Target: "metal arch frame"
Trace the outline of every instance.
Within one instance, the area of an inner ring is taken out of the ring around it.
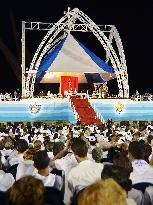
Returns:
[[[129,96],[129,91],[128,78],[128,74],[127,69],[126,60],[125,56],[122,42],[118,31],[114,25],[112,31],[114,35],[114,39],[116,43],[118,49],[121,62],[121,71],[123,72],[120,72],[122,77],[122,81],[124,89],[124,96],[128,98]]]
[[[111,27],[111,31],[110,31],[108,39],[109,39],[110,44],[112,44],[113,38],[114,38],[112,30],[112,29]],[[106,51],[106,58],[105,62],[108,63],[109,59],[109,55]]]
[[[79,10],[78,9],[74,9],[71,11],[66,13],[65,16],[62,17],[57,23],[52,26],[52,27],[47,33],[40,44],[33,58],[32,62],[30,66],[30,70],[31,69],[35,66],[35,62],[39,53],[43,47],[46,42],[48,43],[51,42],[51,40],[52,40],[57,36],[60,31],[62,31],[67,24],[65,24],[69,22],[68,21],[63,23],[64,20],[65,22],[65,20],[70,18],[70,14],[74,19],[73,15],[74,16],[75,14],[76,16]],[[57,31],[57,33],[53,34],[51,38],[49,41],[50,42],[47,42],[47,40],[52,33]],[[69,21],[70,23],[70,20]]]
[[[128,79],[126,69],[125,71],[126,66],[126,62],[125,61],[121,62],[120,61],[108,38],[106,36],[103,31],[101,31],[99,27],[85,14],[81,11],[79,11],[79,13],[78,17],[80,21],[86,23],[90,23],[90,28],[93,33],[97,38],[103,46],[106,51],[107,55],[108,55],[111,62],[115,70],[117,78],[118,85],[119,91],[119,97],[124,98],[122,97],[128,98],[129,96],[129,88],[128,81],[124,79]],[[123,47],[119,46],[117,46],[120,54],[124,53]],[[116,38],[117,36],[119,40],[120,38],[120,36],[116,34],[117,35],[113,37],[117,40]],[[115,26],[111,26],[114,27],[113,32],[117,31],[117,28],[115,31]],[[121,39],[120,41],[120,45],[122,45]],[[122,59],[124,59],[124,56],[122,56]],[[125,64],[123,67],[122,63]],[[125,77],[123,74],[124,71]]]
[[[26,84],[26,87],[24,91],[22,92],[23,96],[29,97],[28,96],[32,97],[33,96],[35,79],[36,77],[36,71],[35,73],[31,72],[29,72],[33,70],[33,67],[37,72],[38,68],[38,67],[43,56],[48,50],[47,47],[54,39],[58,35],[60,31],[64,30],[64,28],[68,25],[67,31],[70,27],[72,23],[73,24],[76,19],[79,9],[77,9],[77,8],[67,12],[57,23],[52,26],[52,27],[47,33],[43,39],[38,47],[36,52],[34,56],[30,65],[29,71],[28,74],[26,81],[27,82],[22,82]],[[51,37],[47,42],[47,40],[51,35]],[[30,84],[30,79],[31,81],[31,87],[29,86]],[[63,23],[64,22],[67,18],[67,21]],[[40,51],[43,50],[42,52]],[[40,54],[40,58],[39,56]]]
[[[33,78],[37,76],[35,76],[36,74],[37,73],[32,71],[34,70],[30,70],[26,73],[28,73],[27,79],[25,83],[26,85],[26,94],[25,92],[26,95],[24,96],[29,96],[30,93],[28,92],[29,88],[30,77],[31,78],[32,76],[32,82],[33,82],[32,86],[35,82],[35,78],[33,81]],[[58,38],[50,44],[49,43],[48,48],[47,51],[48,49],[50,53],[60,42],[60,41],[66,37],[66,33],[63,34],[63,35]],[[34,86],[33,89],[34,91]]]
[[[72,10],[67,12],[64,17],[63,17],[55,24],[51,24],[53,25],[49,30],[45,37],[44,37],[37,50],[34,56],[29,69],[28,74],[26,81],[22,82],[27,85],[26,86],[25,90],[23,90],[22,94],[26,96],[33,96],[35,79],[38,68],[43,57],[51,48],[51,51],[58,41],[60,40],[54,40],[59,33],[64,30],[68,32],[72,31],[79,31],[77,30],[79,26],[80,25],[84,25],[80,27],[84,30],[82,31],[86,32],[91,31],[97,38],[100,42],[106,51],[106,61],[110,60],[114,68],[116,73],[119,91],[119,97],[123,97],[128,98],[129,96],[129,92],[128,77],[125,57],[121,39],[117,30],[115,26],[111,26],[111,25],[104,26],[103,31],[100,28],[100,26],[98,26],[86,15],[81,11],[78,9],[74,9]],[[111,44],[114,37],[116,44],[119,51],[119,58],[117,55]],[[39,30],[40,26],[40,22],[35,23],[34,29],[35,29]],[[78,18],[83,24],[75,24],[75,22]],[[109,38],[103,33],[106,32],[110,32],[110,34]],[[65,37],[59,37],[61,40]],[[106,30],[108,26],[109,30]],[[31,82],[31,87],[29,86],[30,84]],[[35,25],[39,25],[39,27],[37,26]],[[62,22],[65,21],[64,23]],[[83,30],[78,30],[81,31]]]
[[[126,62],[125,57],[123,46],[121,40],[121,39],[117,30],[115,26],[112,26],[110,33],[108,39],[109,37],[110,44],[112,44],[113,39],[115,40],[119,53],[119,54],[121,61],[122,65],[124,68],[125,69],[121,72],[120,73],[122,76],[122,82],[125,86],[124,87],[124,97],[125,95],[128,99],[129,95],[129,92],[128,77]],[[109,60],[109,56],[106,52],[106,62],[110,61]]]
[[[51,52],[52,52],[52,51],[61,41],[62,40],[67,36],[67,33],[66,32],[58,38],[56,40],[52,41],[52,43],[48,45],[47,50],[46,54],[45,52],[46,55]]]

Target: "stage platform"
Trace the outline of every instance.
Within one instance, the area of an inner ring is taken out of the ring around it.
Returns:
[[[72,123],[76,123],[77,120],[75,116],[71,107],[71,104],[68,98],[61,99],[57,98],[50,99],[36,98],[30,99],[24,99],[20,101],[0,101],[0,122],[28,121],[47,120],[66,120]],[[133,121],[137,120],[142,121],[153,121],[153,101],[133,101],[129,99],[89,99],[89,101],[97,113],[97,115],[101,115],[106,121],[109,117],[110,118],[115,121]]]
[[[30,99],[24,99],[20,101],[4,101],[0,102],[0,121],[3,122],[25,121],[52,120],[64,120],[69,121],[72,123],[76,123],[77,119],[76,121],[74,114],[72,110],[71,105],[68,99],[57,99],[59,98],[51,99],[34,98]]]
[[[110,118],[115,121],[152,121],[153,119],[153,101],[134,101],[130,99],[103,99],[105,100],[97,99],[90,99],[90,102],[91,104],[94,108],[96,112],[101,114],[105,121],[106,120]]]

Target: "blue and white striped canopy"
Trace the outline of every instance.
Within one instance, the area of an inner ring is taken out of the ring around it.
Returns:
[[[78,77],[78,83],[102,83],[108,81],[116,77],[114,70],[114,68],[110,66],[98,57],[81,43],[74,38],[71,34],[68,34],[54,49],[54,50],[50,52],[47,56],[45,56],[40,65],[36,76],[36,81],[42,83],[60,83],[60,77],[63,76],[74,76]]]

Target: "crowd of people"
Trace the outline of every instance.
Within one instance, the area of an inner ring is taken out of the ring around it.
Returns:
[[[153,143],[153,125],[148,123],[140,127],[133,125],[119,125],[110,121],[105,125],[101,126],[93,125],[88,126],[67,124],[59,125],[44,124],[43,122],[36,122],[31,125],[30,123],[10,123],[7,125],[2,125],[0,129],[0,204],[19,205],[30,205],[34,204],[41,205],[47,204],[56,205],[96,205],[144,205],[148,205],[153,203],[153,157],[152,153]]]
[[[19,90],[19,88],[16,92],[16,90],[12,93],[7,92],[3,93],[1,91],[0,96],[0,101],[19,101],[21,98],[21,94]]]
[[[131,100],[138,101],[153,101],[153,95],[149,93],[140,94],[137,89],[136,92],[136,93],[131,96]]]
[[[78,93],[76,89],[73,91],[64,90],[64,94],[63,96],[60,92],[58,93],[52,93],[49,89],[46,93],[42,90],[37,94],[39,95],[34,95],[34,97],[49,99],[58,98],[66,98],[71,96],[74,95],[80,96],[81,98],[104,99],[108,99],[106,98],[113,99],[118,99],[118,95],[113,94],[109,94],[107,85],[104,84],[102,87],[97,87],[99,86],[95,85],[95,90],[90,94],[89,95],[88,90],[86,91],[80,91],[80,93]],[[21,93],[19,89],[18,89],[11,93],[7,92],[3,93],[1,91],[0,96],[0,101],[18,101],[26,97],[22,97]],[[136,90],[136,93],[130,96],[129,98],[134,101],[153,101],[153,95],[149,93],[141,94]]]

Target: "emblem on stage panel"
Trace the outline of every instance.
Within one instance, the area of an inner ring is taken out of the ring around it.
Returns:
[[[123,110],[124,105],[120,102],[119,101],[116,105],[116,112],[120,113],[124,111]]]
[[[34,114],[39,113],[40,109],[41,109],[41,105],[36,104],[36,102],[33,104],[32,104],[29,106],[30,112]]]

